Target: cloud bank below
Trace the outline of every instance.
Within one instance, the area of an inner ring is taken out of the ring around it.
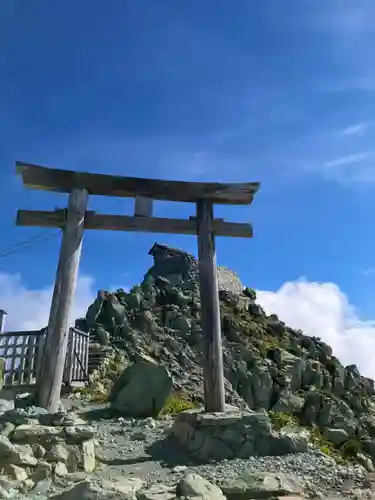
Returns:
[[[334,353],[343,364],[357,364],[362,374],[375,379],[375,366],[373,362],[373,354],[375,350],[375,322],[361,320],[356,310],[349,302],[345,294],[333,283],[324,283],[310,282],[305,279],[301,279],[295,282],[286,282],[276,291],[257,291],[258,301],[268,314],[274,313],[289,326],[302,329],[307,335],[316,336],[332,346]],[[0,274],[0,307],[8,313],[5,329],[9,331],[39,329],[47,324],[52,292],[52,287],[37,290],[28,288],[23,284],[21,275]],[[76,318],[84,316],[88,306],[96,295],[95,279],[90,276],[79,276],[71,322]]]

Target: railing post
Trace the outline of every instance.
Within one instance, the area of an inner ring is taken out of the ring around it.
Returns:
[[[0,309],[0,333],[1,335],[4,331],[5,327],[5,322],[7,314],[4,310]]]

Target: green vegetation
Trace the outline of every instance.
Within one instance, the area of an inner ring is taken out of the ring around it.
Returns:
[[[252,301],[256,301],[256,291],[252,288],[246,287],[243,292],[245,296],[249,297]]]
[[[288,414],[283,412],[276,412],[270,411],[268,414],[275,429],[279,431],[284,427],[288,426],[305,428],[310,434],[310,440],[321,452],[333,458],[339,462],[353,460],[361,450],[361,445],[359,441],[352,439],[348,440],[340,446],[336,446],[331,442],[327,440],[317,428],[304,425],[303,426],[297,416]]]
[[[160,411],[160,416],[171,414],[175,414],[191,409],[195,409],[199,407],[199,404],[195,401],[193,397],[188,396],[175,393],[168,397],[166,402],[161,412]]]
[[[300,422],[299,422],[298,418],[290,414],[288,414],[284,412],[279,412],[269,411],[268,414],[271,420],[273,427],[278,431],[287,426],[300,426]]]
[[[356,457],[361,450],[361,445],[359,441],[352,439],[350,439],[343,444],[340,449],[340,453],[342,457],[346,460],[350,460]]]

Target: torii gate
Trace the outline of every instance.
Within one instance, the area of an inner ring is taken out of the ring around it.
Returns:
[[[68,321],[77,279],[84,229],[90,229],[182,234],[196,234],[198,238],[198,259],[201,306],[201,320],[204,339],[204,382],[205,410],[209,412],[222,412],[225,406],[221,331],[215,247],[215,236],[251,238],[253,234],[251,223],[226,222],[222,219],[213,219],[213,204],[234,205],[250,205],[260,186],[257,182],[234,184],[187,182],[140,178],[61,170],[17,162],[16,170],[22,177],[23,184],[29,188],[50,191],[69,193],[68,208],[52,211],[18,210],[17,225],[24,226],[57,227],[63,230],[61,247],[47,331],[45,356],[37,391],[38,405],[54,413],[58,409],[68,338]],[[135,198],[134,216],[100,214],[87,210],[89,195],[97,195]],[[153,199],[180,202],[191,202],[196,204],[196,216],[184,219],[156,218],[152,216]]]

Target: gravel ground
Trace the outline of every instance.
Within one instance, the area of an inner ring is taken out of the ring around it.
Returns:
[[[358,466],[343,466],[336,464],[334,460],[317,451],[305,453],[273,457],[252,457],[245,460],[239,459],[219,462],[215,464],[195,464],[190,461],[187,455],[168,438],[168,430],[172,424],[172,418],[160,420],[147,419],[143,420],[127,420],[120,418],[98,418],[103,412],[104,408],[90,407],[90,413],[82,412],[83,406],[81,402],[80,407],[82,416],[96,417],[91,423],[96,430],[97,447],[95,452],[100,465],[92,476],[108,480],[112,480],[120,477],[137,477],[144,481],[146,487],[159,483],[167,485],[174,485],[189,472],[197,473],[211,482],[219,486],[228,478],[232,479],[250,472],[272,472],[296,475],[301,481],[306,491],[316,498],[343,500],[357,498],[371,498],[369,491],[361,487],[367,474],[364,469]],[[47,499],[52,491],[37,495],[27,495],[12,497],[21,500]],[[351,490],[357,489],[357,496],[345,493],[344,488],[349,482]],[[70,484],[60,485],[66,488]]]
[[[325,491],[325,496],[330,492],[341,491],[344,485],[349,482],[354,486],[360,486],[367,474],[363,467],[351,465],[347,466],[338,465],[334,460],[318,451],[274,457],[254,457],[200,465],[192,463],[183,451],[168,439],[168,430],[172,423],[171,419],[159,420],[146,419],[142,421],[138,420],[127,420],[121,419],[102,420],[95,423],[99,445],[97,452],[101,465],[97,475],[109,479],[121,475],[141,477],[149,485],[157,483],[173,484],[189,472],[194,472],[219,485],[229,478],[234,478],[250,472],[280,472],[297,475],[308,491]]]

